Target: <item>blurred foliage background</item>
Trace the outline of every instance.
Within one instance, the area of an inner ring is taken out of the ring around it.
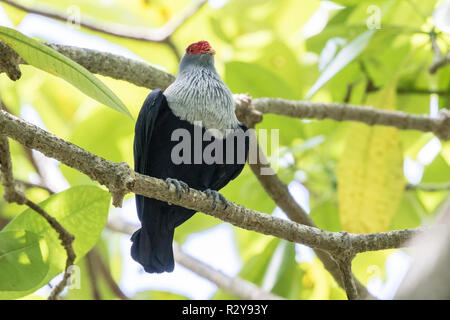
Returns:
[[[449,107],[450,67],[443,67],[434,74],[427,72],[434,56],[429,37],[434,37],[443,54],[450,49],[450,5],[448,1],[390,0],[372,1],[264,0],[209,1],[170,37],[180,54],[189,43],[204,39],[209,41],[217,52],[216,67],[233,93],[248,93],[254,97],[278,97],[297,100],[309,98],[313,101],[350,103],[360,105],[368,104],[412,113],[436,115],[437,109]],[[444,185],[450,181],[450,142],[441,142],[431,134],[414,131],[375,132],[364,125],[326,120],[302,120],[267,114],[257,128],[280,129],[280,150],[270,150],[273,159],[279,159],[279,175],[288,185],[319,227],[330,231],[351,230],[362,232],[409,228],[431,223],[449,196],[449,190],[423,191],[418,189],[404,190],[406,183]],[[0,96],[11,112],[27,119],[40,119],[40,125],[58,136],[111,161],[132,163],[133,121],[85,96],[66,82],[29,66],[22,66],[23,77],[17,82],[10,81],[5,74],[0,75]],[[316,258],[302,260],[301,251],[294,244],[233,227],[233,235],[241,266],[239,276],[288,299],[342,299],[346,296]],[[65,14],[75,4],[84,18],[107,24],[112,23],[152,28],[161,26],[181,12],[190,2],[182,0],[111,0],[101,1],[48,0],[44,1],[26,1],[27,6],[44,8]],[[36,172],[28,153],[15,142],[11,141],[15,178],[37,182],[44,177],[48,186],[58,191],[77,186],[95,184],[88,177],[63,165],[55,164],[61,171]],[[178,60],[172,49],[164,43],[141,42],[100,33],[81,27],[79,32],[101,38],[173,74],[177,72]],[[247,166],[240,177],[222,191],[227,199],[268,214],[276,211],[276,207]],[[353,271],[360,281],[374,290],[381,288],[386,278],[386,260],[397,253],[390,251],[360,253],[353,262]],[[99,236],[96,247],[118,284],[122,278],[123,255],[130,254],[120,248],[118,234],[106,229]],[[149,90],[120,81],[98,76],[122,100],[135,118]],[[181,244],[189,237],[220,224],[220,220],[199,213],[176,230],[175,240]],[[68,290],[65,299],[94,299],[86,257],[76,262],[81,268],[81,290]],[[142,299],[185,298],[177,293],[150,288],[129,298]],[[5,224],[24,210],[22,206],[7,204],[1,199],[0,204],[0,222]],[[20,26],[28,14],[4,3],[0,4],[14,26]],[[103,279],[98,278],[99,296],[104,299],[118,298]],[[36,202],[44,201],[50,195],[40,188],[27,189],[27,195]],[[368,29],[368,19],[375,19],[368,6],[376,6],[381,18],[379,29]],[[49,30],[33,35],[42,40],[55,41],[55,32]],[[365,213],[364,204],[348,211],[343,203],[362,201],[372,209]],[[234,298],[219,290],[210,298]],[[45,283],[38,282],[26,292],[30,294]],[[105,219],[82,225],[88,230]],[[109,216],[119,216],[124,213],[112,208]],[[6,298],[21,297],[25,294],[2,294]],[[70,35],[57,41],[70,44]],[[37,162],[49,161],[34,153]],[[392,94],[379,97],[382,88]]]

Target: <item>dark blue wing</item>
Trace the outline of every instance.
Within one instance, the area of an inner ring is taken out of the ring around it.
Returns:
[[[140,111],[135,127],[134,152],[134,159],[135,171],[139,173],[148,175],[150,172],[150,160],[151,156],[149,147],[150,143],[158,116],[163,107],[167,107],[167,103],[165,97],[160,89],[154,89],[147,97]]]

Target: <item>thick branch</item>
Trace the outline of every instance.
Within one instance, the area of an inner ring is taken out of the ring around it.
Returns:
[[[174,81],[175,77],[168,73],[156,68],[145,62],[127,58],[122,56],[95,50],[63,45],[46,43],[45,44],[81,65],[91,72],[116,79],[126,81],[142,87],[153,88],[160,88],[164,89]],[[17,53],[0,41],[0,57],[2,57],[11,63],[22,64],[27,64]],[[0,72],[6,71],[1,63],[0,65]]]
[[[213,200],[204,193],[194,189],[190,189],[179,198],[175,188],[168,189],[165,181],[136,173],[126,163],[114,163],[97,156],[18,118],[4,111],[0,111],[0,134],[7,135],[25,146],[38,150],[47,156],[58,160],[66,165],[86,174],[92,179],[106,186],[113,195],[113,204],[120,207],[124,194],[131,192],[177,205],[205,213],[242,228],[281,238],[293,242],[304,244],[311,247],[332,252],[338,252],[348,248],[343,247],[342,234],[338,232],[329,232],[291,222],[252,210],[230,202],[226,209],[222,205],[216,207]],[[385,233],[358,235],[354,233],[348,236],[356,253],[371,250],[381,250],[401,247],[404,241],[420,230],[393,231]]]
[[[443,140],[450,140],[450,111],[446,109],[441,109],[438,118],[432,118],[428,116],[409,114],[398,111],[391,111],[369,107],[362,107],[339,103],[315,103],[307,101],[296,101],[277,98],[262,98],[253,100],[253,104],[257,110],[263,113],[269,113],[298,118],[330,119],[338,121],[356,121],[365,123],[369,125],[378,125],[391,126],[400,129],[404,129],[417,130],[427,132],[432,132],[438,137]]]

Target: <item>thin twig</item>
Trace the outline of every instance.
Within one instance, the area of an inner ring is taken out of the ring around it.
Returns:
[[[21,185],[22,187],[26,189],[37,188],[47,191],[51,196],[55,192],[48,187],[44,185],[40,184],[32,183],[30,182],[17,179],[16,178],[15,182],[17,185]]]
[[[157,28],[133,27],[121,24],[110,22],[104,23],[100,23],[96,20],[87,18],[84,14],[80,22],[79,20],[79,25],[88,29],[106,34],[124,38],[156,43],[166,42],[169,37],[174,33],[193,15],[208,1],[205,0],[199,0],[186,8],[184,11],[161,27]],[[12,6],[23,11],[40,15],[65,22],[69,21],[70,17],[64,14],[58,13],[47,9],[31,7],[9,0],[0,0],[0,1]]]
[[[434,54],[432,63],[430,67],[429,68],[429,72],[432,74],[436,73],[438,69],[439,69],[449,64],[450,64],[450,52],[449,52],[445,55],[443,55],[437,43],[437,36],[435,32],[430,33],[430,39],[432,50]]]
[[[112,276],[110,270],[96,248],[95,248],[90,251],[90,255],[94,264],[98,269],[108,285],[111,290],[119,299],[124,300],[129,300],[129,298],[125,295],[116,282]]]
[[[439,69],[450,64],[450,52],[443,56],[439,59],[433,62],[429,68],[429,72],[432,74],[436,73]]]
[[[25,197],[23,193],[17,189],[12,171],[12,165],[8,139],[4,136],[0,134],[0,165],[2,181],[4,188],[4,196],[6,201],[11,202],[15,202],[19,204],[24,204],[42,216],[59,235],[62,244],[67,253],[66,265],[63,278],[59,284],[54,287],[49,297],[49,300],[57,299],[59,295],[65,287],[70,276],[70,268],[74,263],[76,256],[72,245],[75,237],[68,232],[64,228],[58,221],[39,206]],[[1,110],[2,114],[7,111]]]
[[[47,220],[47,222],[51,225],[53,229],[59,233],[59,238],[67,254],[66,265],[64,273],[63,278],[60,283],[53,288],[53,290],[48,298],[50,300],[56,300],[67,284],[71,274],[70,267],[73,265],[76,258],[76,255],[72,245],[74,240],[74,236],[67,232],[61,224],[54,218],[47,213],[41,208],[38,205],[27,199],[25,203],[26,205],[38,213]]]
[[[101,296],[98,285],[97,278],[98,280],[96,269],[95,263],[94,263],[92,254],[92,250],[86,254],[86,268],[87,266],[88,275],[90,283],[92,296],[94,300],[101,300]]]
[[[230,277],[220,271],[215,269],[192,257],[183,252],[175,242],[173,246],[175,257],[177,262],[199,275],[207,279],[216,284],[219,288],[232,295],[243,299],[254,300],[280,300],[285,299],[268,292],[267,292],[250,282],[237,277]]]
[[[271,300],[278,300],[283,298],[263,290],[254,284],[239,277],[230,277],[199,260],[189,255],[183,251],[179,245],[174,242],[173,247],[175,261],[198,275],[211,281],[224,291],[234,296],[242,299]],[[137,228],[137,227],[118,219],[108,221],[107,225],[108,229],[126,234],[132,235]]]
[[[448,191],[450,191],[450,182],[445,182],[447,183],[422,183],[417,185],[411,184],[407,184],[405,188],[406,190],[411,191],[417,190],[429,192]]]

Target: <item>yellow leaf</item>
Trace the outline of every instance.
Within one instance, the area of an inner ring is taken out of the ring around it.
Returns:
[[[366,233],[386,231],[401,201],[405,185],[405,180],[403,174],[403,155],[399,133],[396,128],[381,126],[370,126],[360,123],[352,123],[349,127],[345,148],[339,162],[337,171],[338,187],[338,194],[340,217],[343,228],[347,231],[357,233]],[[367,100],[367,104],[379,108],[394,110],[396,105],[396,84],[392,83],[373,95]]]

